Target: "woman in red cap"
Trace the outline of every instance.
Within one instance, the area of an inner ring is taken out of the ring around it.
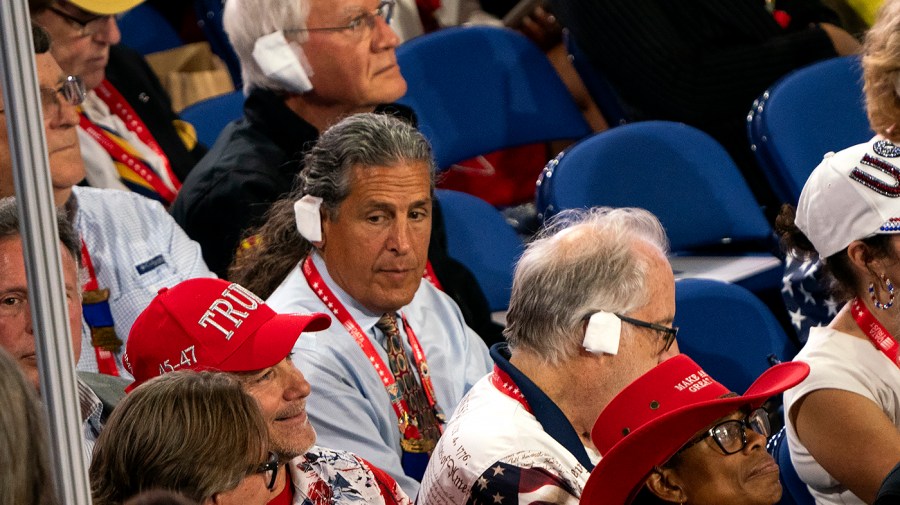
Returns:
[[[678,355],[662,363],[636,380],[619,393],[602,412],[592,430],[592,439],[603,457],[592,472],[581,497],[581,504],[626,505],[630,504],[673,503],[699,505],[773,505],[779,501],[782,493],[777,465],[765,449],[769,428],[768,413],[760,407],[769,398],[797,384],[807,376],[810,368],[801,362],[779,364],[764,372],[743,395],[737,395],[713,379],[686,355]]]

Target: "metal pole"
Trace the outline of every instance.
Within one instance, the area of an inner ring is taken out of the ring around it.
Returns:
[[[27,0],[0,0],[0,74],[7,122],[15,188],[20,219],[30,304],[35,336],[42,399],[48,411],[52,472],[60,503],[76,505],[90,505],[90,495],[82,449],[81,420],[62,271],[60,260],[60,243],[57,231],[37,79]]]

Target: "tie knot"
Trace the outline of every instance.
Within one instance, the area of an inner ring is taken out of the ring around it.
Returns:
[[[387,335],[397,334],[398,330],[395,316],[390,313],[385,313],[379,319],[375,326]]]

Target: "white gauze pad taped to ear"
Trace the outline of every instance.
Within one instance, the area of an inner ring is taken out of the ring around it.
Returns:
[[[616,355],[618,351],[620,340],[622,322],[615,314],[607,312],[601,311],[591,315],[588,323],[583,343],[583,347],[588,351],[596,354],[603,353]]]

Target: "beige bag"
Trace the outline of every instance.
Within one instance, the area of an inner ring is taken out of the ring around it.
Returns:
[[[159,78],[163,86],[171,97],[173,109],[177,112],[194,103],[210,97],[231,92],[234,88],[225,64],[212,52],[207,42],[198,42],[147,55],[146,60]]]

